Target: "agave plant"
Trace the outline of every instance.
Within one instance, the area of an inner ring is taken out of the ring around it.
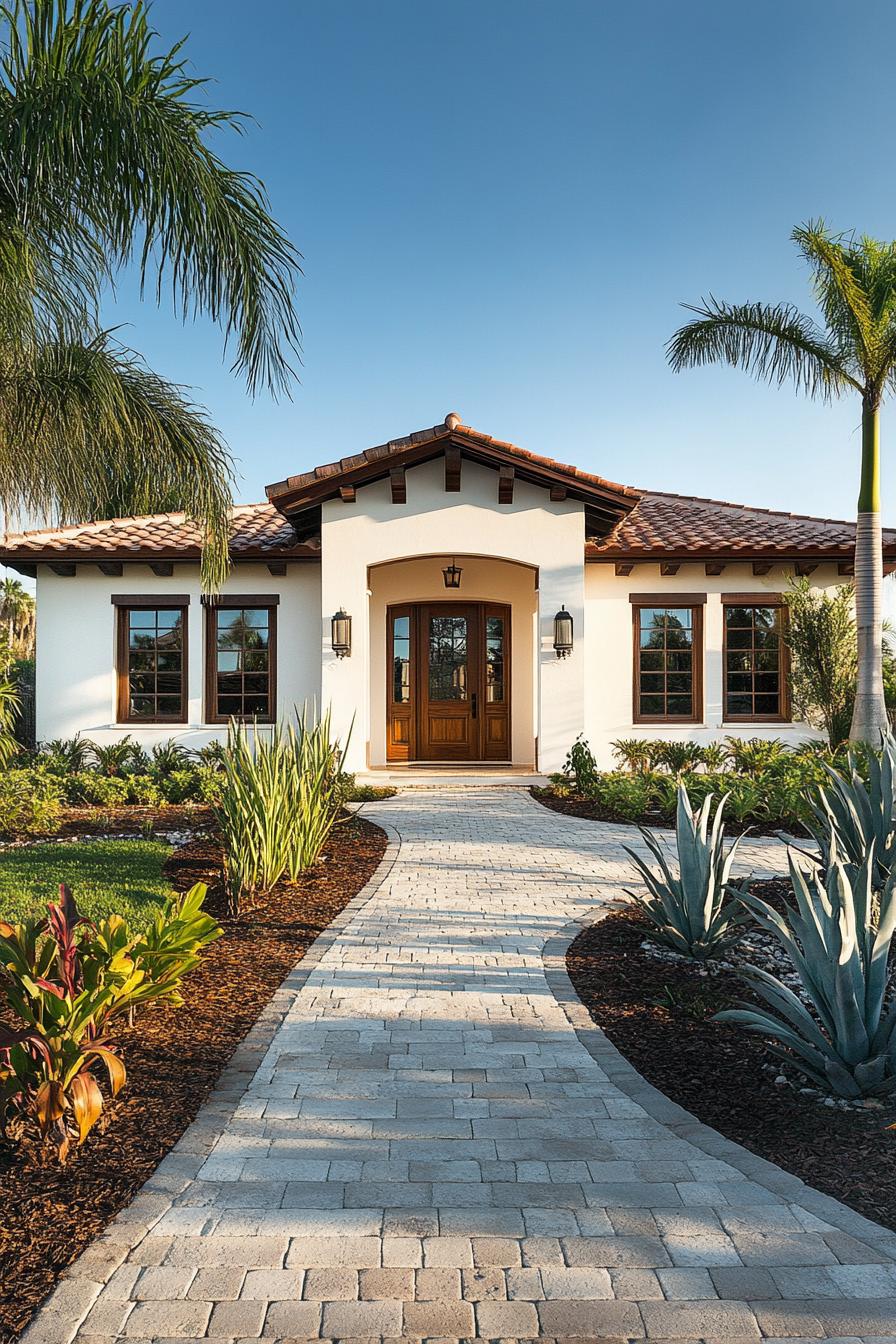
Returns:
[[[746,917],[730,896],[732,889],[730,874],[739,842],[735,841],[726,854],[723,835],[724,795],[712,815],[713,796],[708,794],[697,813],[693,812],[685,785],[679,782],[676,813],[676,841],[679,871],[677,877],[671,869],[662,846],[654,834],[640,827],[644,841],[660,868],[660,874],[655,873],[634,850],[626,849],[644,879],[646,890],[627,893],[646,915],[651,925],[648,935],[652,940],[688,957],[702,960],[721,954],[739,938]]]
[[[873,887],[874,855],[870,845],[859,867],[844,860],[831,836],[823,877],[818,869],[801,871],[791,853],[788,864],[797,907],[782,914],[754,894],[743,894],[742,899],[760,925],[780,943],[800,978],[802,993],[798,995],[767,971],[746,965],[740,969],[744,980],[768,1006],[768,1010],[748,1003],[718,1014],[716,1020],[735,1023],[772,1041],[771,1051],[793,1064],[812,1084],[849,1099],[886,1092],[896,1087],[896,1003],[892,1002],[888,959],[896,922],[896,875],[891,874],[876,901]]]
[[[846,769],[842,772],[825,763],[824,767],[829,783],[818,790],[817,800],[809,800],[814,818],[807,824],[822,853],[826,853],[833,835],[839,853],[854,866],[860,867],[869,851],[873,854],[872,879],[876,889],[886,883],[896,863],[896,737],[889,731],[883,738],[880,752],[865,750],[860,758],[854,751],[849,753]],[[860,770],[860,764],[865,766],[868,776],[867,785]]]

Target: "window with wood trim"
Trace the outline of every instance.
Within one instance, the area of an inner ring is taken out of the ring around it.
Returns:
[[[702,646],[703,606],[683,606],[634,605],[634,722],[698,722],[702,716]]]
[[[723,716],[726,721],[786,721],[789,717],[787,690],[787,658],[784,637],[785,607],[779,603],[771,604],[726,601],[724,605],[723,678]]]
[[[116,605],[118,616],[118,721],[126,723],[186,723],[187,717],[187,605],[158,606],[138,605]]]
[[[208,606],[206,610],[206,718],[208,722],[225,722],[232,718],[273,722],[276,716],[276,605],[257,604],[242,606],[228,604]]]

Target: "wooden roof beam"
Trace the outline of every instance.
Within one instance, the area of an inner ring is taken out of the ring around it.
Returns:
[[[634,566],[632,562],[615,562],[615,575],[618,577],[627,577],[632,573]]]
[[[795,574],[800,577],[808,577],[818,568],[818,564],[802,561],[795,563],[794,568]]]
[[[854,561],[839,561],[837,567],[838,575],[847,577],[854,576],[855,570]]]
[[[498,483],[498,504],[511,504],[513,500],[515,472],[514,467],[507,465],[503,465],[499,468]]]
[[[342,502],[347,503],[354,503],[356,500],[356,487],[351,484],[340,486],[339,491]]]
[[[771,562],[761,561],[763,562],[754,561],[752,565],[752,571],[755,576],[760,576],[767,575],[773,567]]]
[[[716,576],[722,574],[726,567],[725,562],[706,562],[704,567],[706,575],[711,576]]]
[[[150,563],[151,572],[160,577],[171,577],[173,574],[174,566],[172,561],[154,561]]]
[[[75,563],[55,562],[50,564],[51,571],[59,576],[66,577],[73,577],[76,573],[76,567]]]
[[[673,576],[678,573],[680,566],[680,562],[660,562],[660,572],[661,576]]]
[[[451,493],[458,493],[461,489],[461,455],[460,448],[455,444],[447,444],[445,451],[445,491]]]
[[[98,566],[103,575],[111,577],[120,577],[123,573],[123,565],[121,561],[100,561]]]
[[[555,484],[550,487],[550,498],[551,502],[564,502],[567,498],[568,491],[566,485]]]
[[[407,502],[406,479],[405,468],[402,466],[393,466],[390,470],[390,478],[391,500],[393,504],[403,504]]]

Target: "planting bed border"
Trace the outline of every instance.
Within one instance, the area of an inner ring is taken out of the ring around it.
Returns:
[[[133,1197],[85,1247],[73,1262],[60,1271],[56,1282],[22,1328],[20,1339],[38,1344],[47,1338],[72,1340],[105,1283],[157,1221],[172,1208],[177,1195],[193,1180],[231,1120],[296,996],[344,928],[375,895],[390,872],[400,850],[400,837],[392,827],[380,821],[371,824],[385,834],[386,842],[381,859],[366,882],[315,939],[277,987],[225,1065],[194,1117]],[[359,817],[363,806],[348,804],[346,810]],[[0,1337],[16,1338],[8,1335],[0,1324]]]
[[[652,1118],[666,1126],[675,1137],[688,1141],[709,1157],[729,1163],[748,1180],[805,1209],[841,1231],[864,1242],[891,1260],[896,1260],[896,1235],[833,1197],[820,1192],[795,1175],[723,1136],[649,1083],[619,1051],[591,1015],[577,993],[566,969],[567,953],[578,935],[608,917],[613,911],[605,910],[592,917],[573,920],[544,944],[542,955],[547,983],[584,1048],[608,1077]]]

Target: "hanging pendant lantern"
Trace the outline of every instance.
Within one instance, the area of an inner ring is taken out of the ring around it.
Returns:
[[[443,571],[444,584],[446,589],[460,589],[461,583],[462,567],[457,567],[453,558],[451,565],[444,568]]]
[[[349,657],[351,653],[351,617],[341,607],[331,619],[331,641],[333,650],[337,658]]]
[[[573,650],[573,618],[563,605],[554,618],[554,634],[553,647],[558,658],[567,658]]]

